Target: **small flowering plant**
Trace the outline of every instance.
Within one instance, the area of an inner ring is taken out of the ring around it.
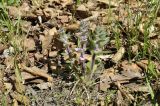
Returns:
[[[74,49],[70,48],[69,43],[72,35],[73,36],[75,35],[67,34],[66,34],[65,30],[60,30],[60,41],[63,42],[63,46],[64,46],[66,52],[65,53],[69,56],[70,60],[71,69],[70,67],[70,69],[74,72],[80,72],[77,74],[82,76],[78,76],[82,78],[92,79],[93,76],[98,66],[96,62],[96,56],[100,54],[106,53],[104,50],[105,45],[110,41],[110,38],[109,38],[105,28],[98,26],[96,27],[95,31],[91,32],[89,29],[89,23],[87,22],[81,22],[79,32],[79,34],[76,39],[77,39],[77,48]],[[87,58],[84,56],[88,53],[91,54],[91,60],[87,61]],[[77,58],[74,57],[75,52],[80,53],[79,57]],[[77,71],[78,70],[80,71]]]

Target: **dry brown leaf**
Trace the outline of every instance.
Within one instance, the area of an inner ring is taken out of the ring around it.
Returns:
[[[52,58],[57,56],[57,51],[50,51],[49,53],[49,57],[53,57]]]
[[[62,15],[64,16],[60,16],[56,17],[61,20],[60,21],[63,23],[65,23],[69,22],[69,17],[66,15]]]
[[[10,57],[5,58],[4,64],[6,65],[8,69],[13,69],[14,67],[14,58],[12,56],[8,56]],[[5,70],[11,72],[13,71],[10,70]]]
[[[69,5],[73,4],[73,0],[60,0],[61,5],[64,7],[67,7],[65,6]]]
[[[69,25],[65,28],[70,31],[74,31],[79,29],[80,25],[79,23],[76,23]]]
[[[139,71],[141,70],[137,70],[136,68],[137,72],[134,70],[135,71],[131,70],[122,71],[121,74],[116,73],[116,70],[113,68],[108,68],[110,69],[106,69],[100,77],[100,90],[105,91],[110,87],[110,84],[119,81],[117,82],[124,83],[129,82],[129,80],[136,78],[143,78]]]
[[[121,1],[120,0],[116,1],[118,0],[111,0],[113,1],[109,0],[95,0],[101,3],[105,3],[104,4],[113,6],[117,7],[118,5]]]
[[[45,83],[41,83],[36,85],[39,89],[44,90],[50,88],[52,85],[52,83],[48,82],[43,82]]]
[[[9,6],[8,9],[9,13],[8,11],[9,15],[10,16],[11,16],[15,18],[22,15],[22,13],[19,8],[13,6]]]
[[[36,76],[40,76],[45,78],[50,82],[54,81],[53,80],[53,78],[49,75],[46,73],[45,72],[45,71],[36,67],[26,67],[26,66],[22,64],[18,66],[23,69],[23,70],[32,74]]]
[[[38,52],[34,54],[35,57],[38,62],[40,60],[43,59],[44,56]]]
[[[135,83],[131,83],[123,85],[128,88],[133,92],[149,92],[149,91],[148,87],[144,85],[140,85]]]
[[[111,81],[110,77],[114,76],[115,74],[115,69],[113,68],[108,68],[110,69],[106,69],[100,77],[100,82],[101,80],[100,85],[100,90],[105,91],[110,87]]]
[[[141,69],[137,64],[133,63],[129,63],[128,61],[124,61],[120,64],[122,65],[120,67],[124,70],[120,73],[123,75],[127,77],[132,79],[133,78],[142,78],[141,72],[143,71]]]
[[[3,51],[8,47],[5,45],[0,43],[0,54],[4,52]]]
[[[57,12],[56,14],[56,10],[52,8],[45,8],[44,10],[43,8],[44,15],[47,17],[51,17],[51,19],[55,18],[58,14]]]
[[[51,29],[50,30],[45,32],[45,37],[43,41],[42,39],[42,53],[45,54],[46,54],[46,52],[49,47],[49,46],[51,43],[54,37],[56,37],[57,31],[57,29],[55,27]]]
[[[124,47],[120,47],[120,48],[117,52],[112,58],[112,61],[116,63],[118,63],[122,58],[125,52],[125,48]]]
[[[80,6],[79,4],[76,10],[77,12],[77,16],[81,18],[85,18],[89,17],[90,13],[89,15],[89,10],[87,9],[85,5],[81,4]]]
[[[132,52],[135,56],[138,52],[139,46],[138,45],[134,45],[130,48],[132,49]]]
[[[95,20],[98,18],[99,14],[97,11],[93,11],[95,12],[92,12],[92,16],[87,17],[81,20],[84,22]]]
[[[5,94],[7,94],[12,90],[13,86],[11,83],[4,83],[5,91],[6,91]]]
[[[154,39],[150,39],[150,41],[151,45],[155,48],[159,48],[160,43],[160,39],[156,38]]]
[[[88,1],[86,5],[87,7],[90,11],[95,9],[96,7],[94,2],[92,1]]]
[[[33,38],[30,37],[30,38],[25,39],[24,42],[24,47],[25,47],[27,51],[32,51],[36,50],[35,42]]]
[[[150,62],[148,60],[142,60],[135,63],[144,70],[147,70],[148,66],[148,62]],[[160,72],[159,73],[158,69],[159,71],[160,69],[159,69],[160,65],[158,62],[150,61],[153,65],[154,64],[157,72],[159,76]]]
[[[22,73],[21,71],[21,75],[22,77],[25,81],[28,80],[35,79],[36,77],[36,76],[29,73],[23,71]]]

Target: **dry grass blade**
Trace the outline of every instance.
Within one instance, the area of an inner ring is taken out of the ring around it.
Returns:
[[[16,92],[12,92],[11,94],[12,98],[16,99],[18,101],[26,106],[29,106],[30,102],[30,100],[27,96],[23,95],[20,94]]]

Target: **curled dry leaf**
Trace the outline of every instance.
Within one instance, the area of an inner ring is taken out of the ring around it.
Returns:
[[[34,39],[30,37],[30,38],[25,39],[24,42],[24,46],[28,52],[31,51],[37,50],[36,49],[36,47]]]
[[[124,47],[120,47],[120,48],[117,52],[112,58],[112,61],[116,63],[118,63],[122,58],[125,52],[125,48]]]
[[[22,64],[18,65],[21,66],[19,67],[23,69],[23,70],[36,76],[40,76],[45,78],[50,82],[54,81],[53,80],[53,78],[49,75],[46,73],[45,72],[45,71],[36,67],[26,67],[26,66]]]
[[[148,64],[149,61],[147,60],[142,60],[135,63],[144,70],[147,70],[148,66],[149,62]],[[160,71],[159,73],[160,68],[158,67],[160,67],[160,63],[154,61],[150,61],[151,64],[152,63],[155,67],[155,69],[158,75],[160,74]]]
[[[57,31],[57,29],[55,28],[53,28],[51,29],[45,33],[45,37],[43,41],[42,39],[42,53],[45,54],[49,46],[52,42],[53,38],[56,37]]]

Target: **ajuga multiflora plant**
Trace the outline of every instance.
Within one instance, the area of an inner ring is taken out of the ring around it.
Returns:
[[[76,39],[77,39],[77,48],[74,50],[69,47],[69,43],[72,35],[71,34],[67,34],[64,29],[62,30],[60,30],[60,41],[63,42],[63,45],[67,54],[68,55],[69,55],[71,65],[72,63],[72,69],[74,69],[73,67],[75,67],[75,61],[77,61],[81,64],[77,67],[81,70],[79,75],[81,75],[80,77],[85,79],[86,80],[90,79],[91,80],[97,68],[95,68],[95,66],[96,56],[100,54],[108,53],[108,51],[105,51],[105,45],[109,42],[110,38],[109,38],[105,28],[103,27],[97,26],[95,30],[96,31],[93,31],[89,30],[89,23],[87,22],[81,22],[79,32],[79,34]],[[92,59],[88,61],[86,61],[87,59],[86,60],[85,54],[89,52],[85,52],[88,50],[92,57]],[[74,55],[74,51],[81,53],[78,59],[79,60],[74,60],[76,59],[72,56]],[[75,70],[71,70],[73,71]]]
[[[92,55],[92,58],[89,70],[90,70],[91,74],[90,75],[90,79],[91,79],[95,70],[94,71],[94,67],[96,56],[97,55],[105,53],[108,53],[108,51],[104,51],[104,49],[105,45],[109,42],[110,38],[109,38],[107,33],[104,27],[97,26],[94,32],[90,34],[89,38],[88,39],[88,46],[90,51]]]

